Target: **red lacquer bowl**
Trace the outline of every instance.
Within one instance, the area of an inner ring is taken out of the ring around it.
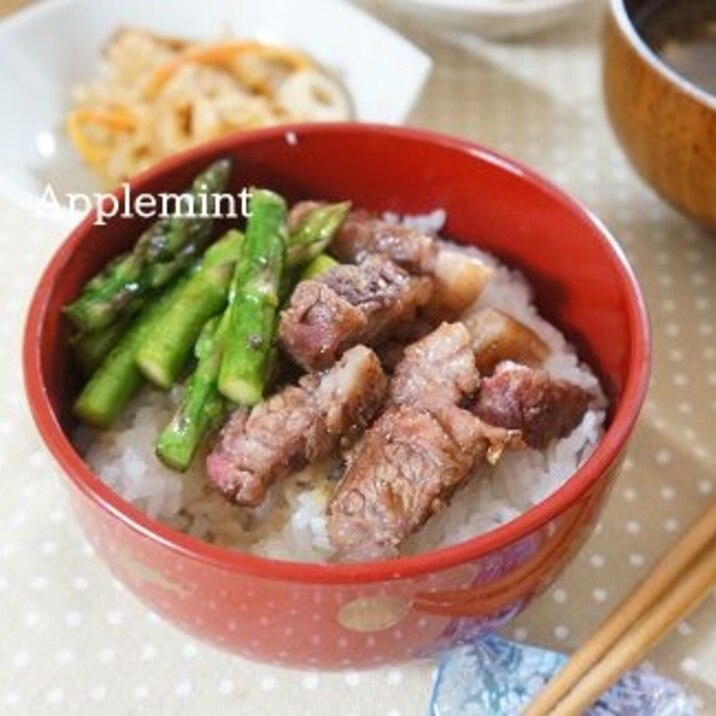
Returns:
[[[126,503],[89,470],[67,437],[73,425],[67,409],[78,385],[67,345],[67,327],[59,311],[89,277],[136,238],[146,221],[116,218],[97,228],[91,215],[70,236],[49,264],[35,293],[26,327],[23,360],[28,398],[39,432],[62,471],[76,513],[96,551],[120,580],[152,609],[189,633],[249,658],[298,667],[359,668],[428,656],[509,620],[552,582],[589,535],[615,477],[647,388],[650,349],[648,323],[638,286],[616,242],[586,210],[539,177],[511,161],[465,141],[414,130],[345,124],[294,127],[290,136],[281,128],[229,137],[169,160],[133,181],[133,193],[179,191],[210,161],[226,155],[235,159],[231,190],[264,184],[292,198],[352,199],[357,207],[419,214],[442,206],[448,213],[447,236],[492,251],[525,273],[533,284],[542,313],[563,328],[599,373],[612,401],[608,432],[591,458],[558,492],[510,524],[459,545],[403,559],[359,564],[323,565],[274,561],[214,547],[159,524]]]

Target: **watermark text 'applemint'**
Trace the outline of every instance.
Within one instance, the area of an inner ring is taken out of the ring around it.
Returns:
[[[86,215],[92,209],[96,210],[94,225],[104,226],[111,217],[157,219],[172,217],[195,218],[248,218],[250,214],[250,205],[251,189],[247,187],[236,193],[225,192],[196,196],[186,193],[161,192],[156,194],[146,193],[133,194],[131,186],[127,183],[123,183],[116,193],[66,193],[60,198],[51,185],[47,185],[41,196],[37,213],[41,215],[51,212],[61,212],[64,208],[76,215]]]

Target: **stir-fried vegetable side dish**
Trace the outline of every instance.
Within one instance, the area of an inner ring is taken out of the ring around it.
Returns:
[[[165,391],[181,385],[173,417],[156,438],[156,455],[169,469],[186,472],[204,444],[207,481],[231,503],[252,509],[261,506],[276,483],[316,461],[333,457],[342,473],[327,504],[325,531],[337,558],[350,560],[397,556],[404,542],[445,506],[482,464],[495,465],[505,453],[527,449],[542,450],[578,427],[596,395],[543,369],[552,349],[528,325],[492,305],[466,315],[489,281],[493,270],[477,257],[426,233],[351,207],[350,203],[300,202],[292,207],[271,190],[254,188],[246,227],[215,238],[211,219],[176,216],[156,222],[141,235],[134,247],[92,278],[65,311],[77,332],[72,342],[80,368],[90,375],[74,406],[77,417],[98,428],[109,428],[144,382]],[[229,162],[218,161],[199,175],[186,193],[187,198],[220,191],[228,181]]]
[[[224,39],[200,42],[161,36],[139,28],[120,28],[109,40],[103,54],[103,75],[91,83],[74,88],[74,108],[65,119],[68,137],[84,162],[111,188],[165,157],[230,132],[291,122],[348,120],[352,114],[350,98],[341,83],[312,58],[297,49],[250,39]]]

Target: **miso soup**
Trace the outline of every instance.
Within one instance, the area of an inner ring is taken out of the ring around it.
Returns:
[[[716,0],[654,0],[650,2],[634,3],[636,8],[632,15],[636,27],[645,41],[663,60],[672,69],[693,84],[710,93],[716,94]]]

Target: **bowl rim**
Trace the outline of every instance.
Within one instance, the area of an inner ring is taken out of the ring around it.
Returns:
[[[618,28],[627,39],[631,47],[635,49],[643,60],[649,64],[653,69],[667,81],[692,99],[716,112],[716,95],[710,93],[678,72],[660,58],[658,54],[654,51],[637,30],[635,24],[626,8],[625,0],[610,0],[610,7]]]
[[[365,583],[408,578],[447,569],[501,549],[536,530],[572,506],[617,463],[639,415],[648,386],[651,358],[650,329],[644,300],[635,276],[619,244],[604,225],[583,205],[534,172],[512,160],[471,141],[420,129],[361,123],[330,123],[282,126],[224,137],[166,159],[129,182],[136,193],[149,183],[167,175],[185,163],[266,140],[284,141],[288,132],[301,136],[340,134],[348,140],[357,133],[435,145],[439,148],[464,153],[514,174],[554,197],[567,210],[577,214],[594,228],[613,258],[616,275],[626,296],[632,346],[623,395],[605,434],[592,455],[557,491],[515,519],[487,533],[453,545],[405,557],[368,562],[332,564],[279,560],[215,546],[174,529],[132,506],[94,474],[77,453],[55,418],[41,376],[40,329],[47,312],[49,297],[65,265],[92,225],[94,211],[70,233],[51,259],[35,288],[26,321],[23,342],[23,364],[25,389],[32,416],[44,444],[73,486],[93,503],[139,535],[186,558],[229,570],[269,579],[302,583]]]

